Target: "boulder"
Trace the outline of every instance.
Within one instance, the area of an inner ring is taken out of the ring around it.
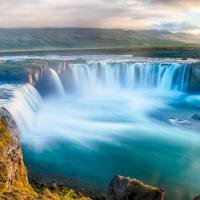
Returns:
[[[56,181],[53,181],[50,185],[50,190],[52,190],[53,191],[58,189],[58,187]]]
[[[200,195],[195,197],[194,196],[193,200],[200,200]]]
[[[110,182],[107,194],[108,198],[108,200],[163,200],[164,198],[165,191],[162,189],[158,188],[143,184],[143,183],[135,179],[131,179],[127,177],[119,176],[115,176],[111,182]]]
[[[190,126],[193,124],[188,120],[183,120],[185,119],[181,120],[183,119],[170,118],[169,121],[172,125],[181,125],[186,126]]]
[[[191,116],[191,119],[200,121],[200,115],[199,114],[195,114]]]

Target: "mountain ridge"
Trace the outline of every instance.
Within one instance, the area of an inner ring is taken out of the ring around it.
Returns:
[[[143,46],[147,47],[152,46],[182,46],[190,44],[195,45],[200,44],[200,35],[193,35],[185,33],[173,33],[168,31],[148,30],[134,30],[112,29],[106,29],[84,28],[40,28],[4,29],[0,28],[0,51],[12,50],[16,50],[53,49],[63,49],[68,48],[72,49],[77,48],[116,48],[120,47]]]

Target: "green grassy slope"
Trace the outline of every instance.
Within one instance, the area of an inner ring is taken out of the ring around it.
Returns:
[[[185,43],[200,44],[200,36],[193,36],[185,34],[175,34],[168,32],[161,32],[152,30],[146,31],[128,31],[117,29],[92,29],[70,28],[55,29],[51,28],[52,29],[0,29],[0,51],[13,50],[27,50],[42,49],[40,50],[49,49],[62,49],[85,48],[113,48],[138,46],[181,46],[185,44]]]

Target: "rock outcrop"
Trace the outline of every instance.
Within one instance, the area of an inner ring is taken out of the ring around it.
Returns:
[[[199,114],[195,114],[191,116],[191,119],[195,120],[200,121],[200,115]]]
[[[25,199],[36,199],[37,195],[28,182],[27,173],[24,163],[18,137],[18,131],[17,126],[15,122],[12,117],[6,109],[2,108],[0,110],[0,199],[14,199],[18,200]]]
[[[117,176],[115,177],[114,177],[109,186],[107,196],[108,194],[108,200],[153,200],[163,200],[164,198],[165,191],[162,189],[150,186],[149,185],[145,185],[141,182],[135,179],[131,179],[127,177]]]
[[[194,196],[193,200],[200,200],[200,195],[195,197]]]

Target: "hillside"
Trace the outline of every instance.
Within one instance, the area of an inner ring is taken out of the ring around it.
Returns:
[[[122,47],[145,46],[182,46],[186,44],[200,44],[200,36],[196,36],[182,33],[161,32],[153,30],[141,31],[126,30],[114,29],[94,29],[68,28],[56,29],[50,28],[52,29],[0,29],[0,51],[19,50],[34,50],[38,49],[42,50],[47,49],[62,49],[85,48],[117,48]]]

